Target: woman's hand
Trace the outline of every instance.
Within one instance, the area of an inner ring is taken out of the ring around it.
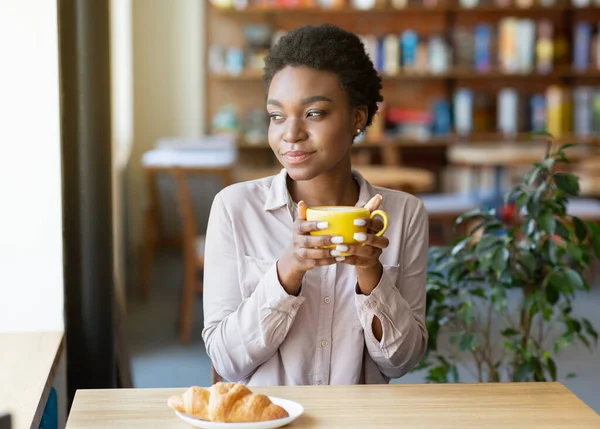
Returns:
[[[302,200],[298,205],[298,217],[293,227],[293,233],[292,242],[284,254],[279,260],[277,264],[277,270],[280,282],[288,294],[293,295],[297,295],[301,285],[302,279],[307,271],[316,267],[335,264],[337,261],[335,257],[331,255],[331,249],[321,249],[317,247],[321,246],[342,243],[344,237],[318,236],[311,236],[310,232],[328,228],[327,222],[310,222],[306,221],[306,212],[307,206]]]
[[[370,294],[379,282],[382,272],[382,266],[379,259],[384,249],[388,247],[390,241],[384,236],[378,236],[374,235],[384,226],[378,218],[372,219],[369,218],[357,220],[360,226],[367,225],[367,233],[358,233],[353,237],[363,245],[343,245],[337,246],[337,250],[344,251],[351,254],[344,259],[343,263],[356,266],[358,279],[358,285],[361,292],[366,295]],[[379,194],[374,197],[365,205],[371,212],[378,209],[383,198]]]

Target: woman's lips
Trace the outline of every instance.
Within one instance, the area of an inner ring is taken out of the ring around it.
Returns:
[[[303,162],[308,159],[308,158],[314,154],[314,152],[296,151],[288,151],[283,154],[284,157],[288,163],[293,164],[298,164]]]

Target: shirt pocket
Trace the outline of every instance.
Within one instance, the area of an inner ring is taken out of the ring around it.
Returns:
[[[241,294],[244,299],[250,297],[257,287],[261,280],[276,261],[274,260],[264,260],[252,256],[244,255],[242,266],[240,272],[240,276]]]

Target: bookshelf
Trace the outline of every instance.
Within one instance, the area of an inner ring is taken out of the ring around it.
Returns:
[[[572,51],[575,25],[584,20],[592,25],[594,41],[588,49],[596,49],[600,58],[600,51],[595,47],[597,30],[600,25],[600,6],[576,7],[571,1],[557,1],[551,6],[543,6],[536,0],[528,7],[518,6],[514,0],[502,8],[493,0],[480,0],[476,7],[464,8],[458,1],[438,0],[433,7],[425,7],[420,0],[410,0],[404,9],[393,8],[390,1],[377,1],[378,7],[368,10],[356,10],[349,6],[349,0],[341,9],[251,7],[241,10],[208,5],[206,33],[207,47],[206,58],[209,70],[206,76],[207,112],[205,129],[215,131],[215,118],[221,114],[224,106],[232,106],[237,116],[237,124],[243,130],[250,112],[254,112],[253,121],[264,107],[264,89],[260,61],[244,59],[246,63],[254,63],[254,67],[239,67],[231,72],[222,64],[218,71],[211,65],[215,55],[210,46],[219,46],[223,49],[236,48],[238,56],[247,46],[248,26],[285,32],[302,25],[332,23],[363,36],[367,35],[382,39],[387,35],[399,35],[409,30],[414,31],[423,41],[439,35],[451,49],[449,66],[441,72],[414,69],[390,74],[381,71],[386,116],[390,108],[402,110],[431,111],[433,100],[446,100],[452,112],[457,91],[462,88],[487,97],[485,118],[478,112],[477,101],[472,101],[472,131],[467,135],[458,136],[453,118],[452,129],[440,135],[433,134],[418,138],[400,133],[366,135],[365,141],[355,144],[356,161],[360,163],[381,162],[383,157],[412,165],[420,165],[437,172],[447,165],[445,152],[449,146],[458,144],[515,142],[524,143],[531,141],[528,125],[519,123],[517,133],[505,134],[499,132],[498,115],[500,91],[507,87],[528,99],[519,101],[519,108],[534,94],[545,94],[550,86],[571,90],[580,86],[600,87],[600,59],[590,57],[588,67],[574,67]],[[552,24],[552,44],[554,51],[551,69],[541,73],[537,65],[537,50],[533,51],[533,67],[525,71],[506,72],[497,58],[500,42],[500,34],[490,44],[491,65],[484,71],[457,62],[457,34],[461,31],[473,31],[480,24],[488,25],[496,34],[505,19],[532,20],[536,26],[542,19]],[[268,167],[276,163],[264,136],[246,139],[242,130],[238,143],[241,162],[247,166]],[[587,136],[575,135],[572,127],[561,132],[557,142],[585,141],[600,144],[600,124]],[[402,152],[402,156],[387,156],[393,152]],[[567,46],[566,51],[560,56],[560,46]]]

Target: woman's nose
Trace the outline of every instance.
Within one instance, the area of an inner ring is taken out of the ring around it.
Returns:
[[[286,122],[286,127],[283,138],[286,142],[290,143],[294,143],[306,139],[306,131],[305,131],[301,120],[289,118]]]

